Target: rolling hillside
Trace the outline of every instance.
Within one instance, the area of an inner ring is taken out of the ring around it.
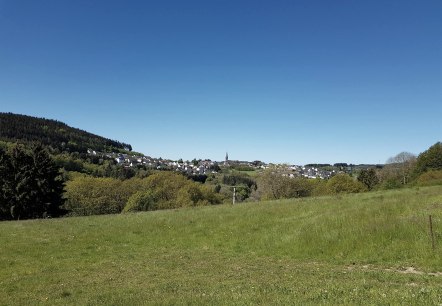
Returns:
[[[140,305],[144,304],[163,305],[286,305],[290,304],[309,305],[327,304],[334,305],[440,305],[442,301],[442,186],[436,186],[340,196],[216,206],[142,213],[0,223],[0,305]],[[435,245],[433,250],[428,221],[429,215],[433,216],[433,230]]]
[[[0,113],[0,141],[9,142],[16,142],[27,143],[37,141],[60,151],[73,152],[85,152],[89,149],[100,151],[107,151],[132,150],[131,145],[109,139],[75,128],[69,126],[64,123],[54,120],[33,117],[25,115],[6,113]]]

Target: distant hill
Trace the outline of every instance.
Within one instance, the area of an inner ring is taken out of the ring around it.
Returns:
[[[131,151],[132,149],[131,145],[109,139],[75,128],[69,126],[59,121],[17,114],[7,113],[0,113],[0,141],[9,142],[13,142],[28,143],[36,141],[40,142],[52,148],[62,151],[83,153],[90,149],[98,151],[107,151],[107,152],[124,150]]]

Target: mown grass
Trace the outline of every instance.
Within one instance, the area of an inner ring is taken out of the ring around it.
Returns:
[[[0,305],[128,305],[151,304],[210,304],[217,305],[238,304],[405,304],[438,305],[442,303],[442,268],[442,186],[340,196],[278,201],[130,214],[0,223]],[[436,248],[432,250],[428,220],[430,213],[433,217]]]

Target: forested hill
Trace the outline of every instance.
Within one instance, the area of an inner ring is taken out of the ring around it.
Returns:
[[[60,151],[75,152],[85,152],[89,149],[111,152],[112,151],[126,150],[131,151],[132,149],[131,145],[112,140],[75,128],[69,126],[59,121],[42,118],[38,118],[30,116],[10,113],[0,113],[0,141],[27,143],[37,141]]]

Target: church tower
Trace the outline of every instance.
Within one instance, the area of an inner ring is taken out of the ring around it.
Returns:
[[[228,153],[226,152],[225,160],[224,165],[228,165],[228,160],[229,156],[228,158]]]

